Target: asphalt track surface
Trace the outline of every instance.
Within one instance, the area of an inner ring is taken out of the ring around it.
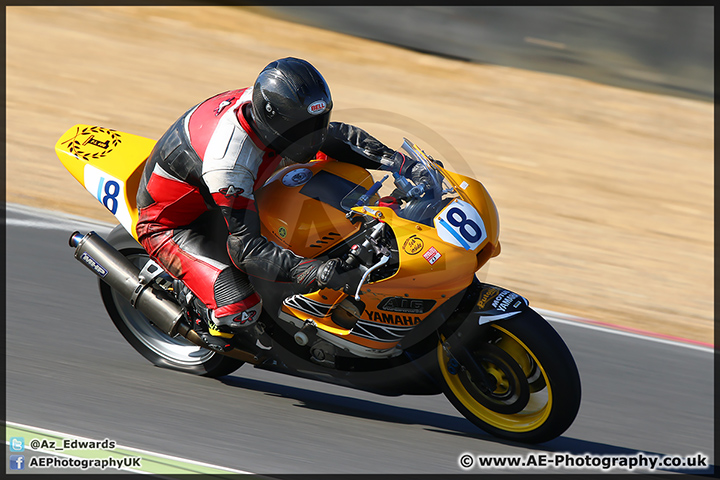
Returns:
[[[583,384],[583,400],[577,420],[563,436],[541,445],[531,446],[498,441],[466,421],[443,396],[386,397],[254,369],[247,365],[223,379],[211,379],[155,368],[125,342],[105,313],[98,294],[96,278],[74,259],[67,240],[73,230],[107,232],[107,225],[84,223],[81,219],[9,206],[7,213],[7,299],[6,418],[10,421],[96,439],[110,438],[123,445],[260,474],[464,473],[457,461],[463,452],[474,455],[585,454],[622,456],[643,453],[649,455],[706,455],[711,469],[692,472],[711,473],[713,464],[713,355],[709,349],[661,342],[551,320],[574,354]],[[548,473],[553,470],[513,469],[505,473]],[[567,473],[604,473],[599,469],[568,469]],[[490,473],[497,470],[473,468],[470,473]]]

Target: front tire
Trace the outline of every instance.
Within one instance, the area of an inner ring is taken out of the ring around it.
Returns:
[[[521,314],[498,323],[485,326],[485,330],[473,344],[466,347],[475,365],[462,366],[439,344],[436,351],[443,382],[443,392],[452,404],[468,419],[480,428],[500,438],[525,443],[541,443],[560,436],[573,422],[579,409],[581,397],[581,387],[579,375],[574,359],[560,336],[542,317],[529,308]],[[473,371],[480,367],[483,372]]]
[[[193,374],[215,378],[230,374],[242,366],[244,362],[198,346],[179,335],[171,337],[152,325],[143,314],[130,305],[129,301],[122,297],[105,282],[99,280],[100,292],[105,307],[115,326],[131,346],[154,365]],[[107,241],[141,270],[150,257],[122,226],[118,226],[108,237]]]

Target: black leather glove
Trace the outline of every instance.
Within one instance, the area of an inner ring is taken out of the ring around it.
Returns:
[[[417,186],[422,186],[420,189],[412,187],[412,185],[403,185],[396,179],[395,184],[398,188],[391,193],[391,196],[403,200],[410,198],[417,198],[426,191],[432,191],[434,183],[430,173],[422,163],[412,159],[397,150],[390,156],[385,156],[382,161],[383,167],[382,169],[397,172],[403,177],[408,178]]]
[[[323,288],[329,288],[335,290],[343,290],[347,292],[356,287],[360,280],[362,275],[357,269],[349,267],[339,259],[332,259],[327,261],[323,261],[315,259],[304,259],[291,270],[292,279],[296,283],[306,288],[308,293]]]
[[[410,158],[406,155],[396,150],[391,156],[384,156],[382,161],[384,170],[397,172],[401,175],[412,180],[417,185],[422,183],[429,187],[433,184],[430,175],[424,165],[417,161]]]
[[[320,150],[330,157],[369,169],[379,169],[383,158],[392,156],[394,151],[359,127],[339,122],[330,122],[326,138]]]
[[[430,174],[425,167],[425,166],[418,162],[416,162],[409,171],[407,176],[417,185],[421,184],[425,185],[426,189],[432,189],[433,183],[432,178]]]

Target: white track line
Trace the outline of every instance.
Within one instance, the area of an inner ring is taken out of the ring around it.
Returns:
[[[646,340],[669,345],[687,348],[708,353],[714,353],[714,349],[710,347],[685,342],[678,340],[674,340],[656,337],[633,332],[630,332],[606,326],[596,325],[589,323],[584,323],[582,319],[575,320],[566,318],[565,314],[555,312],[538,308],[533,309],[541,314],[548,321],[599,331],[606,333],[619,335],[639,339]]]
[[[62,212],[46,210],[13,203],[8,203],[6,208],[8,213],[19,213],[37,218],[38,220],[6,219],[7,225],[13,225],[37,228],[46,228],[61,229],[86,227],[100,232],[105,231],[109,232],[116,225]],[[681,341],[668,339],[626,331],[610,327],[592,324],[592,320],[576,317],[562,313],[543,309],[535,308],[535,310],[548,320],[568,325],[614,334],[697,350],[707,353],[714,353],[714,348]]]
[[[9,203],[6,207],[7,218],[5,225],[44,229],[58,229],[63,230],[77,228],[86,228],[93,229],[99,232],[109,232],[115,225],[110,223],[104,222],[66,213],[41,209],[17,204]],[[9,218],[11,214],[20,214],[35,218],[29,219]]]
[[[83,229],[91,229],[101,233],[110,232],[112,228],[107,226],[82,222],[58,221],[50,223],[34,220],[8,219],[6,221],[6,225],[30,228],[66,230]]]

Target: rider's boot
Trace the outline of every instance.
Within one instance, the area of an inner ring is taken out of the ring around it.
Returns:
[[[233,343],[238,342],[249,346],[254,345],[262,349],[271,348],[263,343],[259,337],[263,336],[261,330],[256,323],[262,309],[262,302],[260,301],[254,306],[238,315],[230,322],[227,318],[217,319],[215,313],[196,300],[195,305],[200,317],[195,324],[195,330],[212,349],[223,352],[234,349]]]
[[[222,332],[215,324],[212,320],[212,315],[210,310],[199,302],[195,302],[195,310],[198,314],[198,317],[194,319],[193,328],[195,331],[212,350],[222,352],[226,352],[233,349],[231,340],[234,336],[232,333]]]

